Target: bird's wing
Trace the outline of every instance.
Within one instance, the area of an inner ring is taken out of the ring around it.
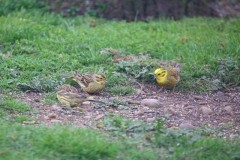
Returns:
[[[56,90],[59,91],[60,93],[67,92],[78,93],[78,89],[68,84],[65,84],[61,86]]]
[[[181,80],[180,79],[179,72],[178,70],[169,70],[169,76],[172,77],[177,81]]]
[[[82,84],[86,87],[88,87],[88,86],[92,81],[93,83],[93,79],[91,74],[83,74],[82,73],[81,78],[80,80]]]

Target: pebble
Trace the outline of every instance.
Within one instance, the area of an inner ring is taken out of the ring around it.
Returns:
[[[224,109],[227,113],[232,114],[233,114],[233,110],[231,106],[226,106]]]
[[[52,105],[51,108],[51,110],[56,111],[62,111],[62,108],[56,105]]]
[[[62,121],[61,120],[53,119],[52,118],[51,122],[56,123],[61,123]]]
[[[95,119],[96,121],[103,118],[105,115],[103,114],[99,114],[101,115],[97,115]]]
[[[188,107],[190,105],[188,103],[184,103],[183,102],[182,107]]]
[[[111,112],[115,112],[115,109],[110,108],[109,107],[108,112],[113,113]]]
[[[171,108],[168,108],[164,109],[164,112],[171,115],[175,115],[176,113],[175,109],[170,107]]]
[[[218,91],[216,94],[216,95],[221,96],[225,96],[225,95],[222,91]]]
[[[86,101],[81,103],[84,105],[90,105],[92,103],[90,101]]]
[[[135,92],[136,90],[136,94],[141,94],[143,91],[140,89],[136,89]]]
[[[145,114],[141,111],[135,111],[134,114],[140,116]]]
[[[89,115],[86,116],[84,116],[84,119],[91,119],[93,117]]]
[[[204,115],[208,115],[212,113],[213,112],[211,108],[203,106],[204,107],[201,107],[202,112]]]
[[[156,119],[154,118],[147,118],[146,121],[148,122],[152,122]]]
[[[141,101],[141,105],[147,106],[150,107],[160,107],[161,105],[159,100],[157,99],[144,99]]]

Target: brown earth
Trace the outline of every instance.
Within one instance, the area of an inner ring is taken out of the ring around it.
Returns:
[[[31,105],[37,112],[30,115],[37,120],[32,123],[30,122],[24,122],[25,124],[40,125],[50,125],[58,123],[63,124],[69,124],[80,127],[98,128],[97,123],[106,116],[110,114],[113,115],[120,115],[135,120],[142,120],[151,124],[155,119],[164,118],[166,123],[166,127],[194,128],[200,126],[206,126],[212,128],[217,128],[219,132],[222,136],[227,136],[234,137],[240,135],[240,88],[231,89],[227,92],[223,92],[219,91],[215,93],[196,94],[192,93],[182,93],[175,91],[163,91],[154,85],[145,84],[142,90],[136,89],[138,93],[126,96],[118,96],[110,95],[106,93],[102,93],[94,97],[106,102],[118,99],[118,103],[115,104],[115,107],[109,103],[105,105],[95,104],[86,102],[82,105],[82,109],[76,108],[66,108],[57,103],[52,105],[47,105],[43,103],[43,95],[40,93],[22,93],[17,95],[17,97]],[[144,106],[140,104],[141,100],[147,98],[159,100],[159,104],[155,107]]]

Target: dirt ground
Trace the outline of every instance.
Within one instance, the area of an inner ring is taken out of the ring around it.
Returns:
[[[37,121],[33,124],[44,125],[50,125],[58,123],[75,125],[81,127],[97,128],[97,122],[109,114],[120,115],[135,120],[143,120],[150,123],[156,119],[163,118],[166,120],[166,127],[193,128],[200,126],[207,126],[211,128],[217,128],[222,136],[235,137],[240,135],[240,89],[238,88],[231,89],[226,92],[219,91],[215,93],[202,94],[186,93],[180,93],[176,91],[163,91],[155,86],[145,84],[142,90],[137,90],[137,93],[126,96],[113,96],[106,93],[102,93],[94,97],[104,101],[116,101],[110,105],[96,104],[85,101],[81,108],[66,108],[57,103],[52,105],[47,105],[42,103],[43,95],[40,93],[26,93],[18,94],[18,98],[32,105],[36,111],[30,115]],[[144,99],[156,99],[159,103],[152,105],[144,105],[140,102]],[[27,124],[31,122],[23,122]]]

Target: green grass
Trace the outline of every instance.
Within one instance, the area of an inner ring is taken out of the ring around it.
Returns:
[[[231,140],[230,139],[226,140],[218,138],[213,138],[215,131],[211,129],[205,127],[201,127],[197,129],[193,130],[184,130],[174,129],[170,128],[166,129],[162,126],[162,122],[158,120],[156,128],[157,131],[154,134],[154,142],[159,148],[163,148],[165,151],[165,155],[162,155],[163,160],[170,155],[172,155],[171,159],[212,159],[210,160],[218,159],[222,159],[226,160],[233,159],[238,159],[240,155],[239,148],[240,150],[240,139],[236,138]]]
[[[131,121],[118,116],[107,117],[99,123],[104,129],[105,136],[96,131],[76,128],[69,126],[55,126],[51,127],[37,126],[23,126],[23,122],[33,120],[29,115],[34,112],[30,106],[10,96],[6,93],[17,89],[18,84],[43,92],[44,96],[43,103],[51,104],[56,102],[56,98],[54,92],[57,87],[66,81],[60,74],[79,72],[104,72],[107,76],[108,80],[106,92],[123,95],[134,93],[132,86],[135,78],[146,83],[155,83],[152,74],[157,66],[155,62],[172,60],[182,63],[181,80],[176,89],[178,91],[190,91],[199,92],[214,91],[240,85],[240,35],[239,31],[240,25],[240,18],[221,19],[209,18],[187,18],[177,21],[161,19],[147,23],[141,22],[108,21],[87,16],[83,16],[72,18],[65,18],[57,14],[46,12],[47,7],[38,1],[27,0],[17,1],[0,0],[0,66],[1,70],[0,75],[0,159],[109,159],[168,159],[240,159],[239,138],[226,140],[212,137],[212,133],[205,128],[193,131],[176,130],[164,128],[162,123],[158,123],[154,126],[140,121]],[[139,62],[115,64],[109,55],[100,54],[101,48],[116,48],[125,55],[137,55],[147,54],[150,58]],[[88,27],[94,19],[98,25],[94,28]],[[113,107],[117,107],[122,102],[114,101]]]
[[[143,74],[148,75],[153,72],[156,66],[137,66],[140,64],[118,67],[120,66],[112,62],[110,56],[99,54],[101,49],[110,47],[118,49],[127,54],[139,55],[141,53],[149,54],[153,60],[163,61],[174,60],[183,64],[181,72],[181,81],[176,89],[180,91],[210,91],[227,88],[231,86],[239,85],[240,77],[240,63],[239,54],[240,35],[237,31],[240,26],[239,18],[225,19],[203,18],[187,18],[178,21],[162,20],[151,21],[150,23],[138,22],[127,23],[123,21],[118,22],[114,21],[108,21],[97,19],[97,26],[90,29],[89,24],[95,18],[87,17],[65,18],[58,15],[46,13],[36,10],[29,11],[13,12],[7,16],[0,17],[1,28],[0,29],[0,64],[3,69],[0,76],[0,87],[4,89],[14,89],[17,83],[26,83],[36,87],[43,91],[52,91],[63,81],[59,74],[64,73],[73,73],[74,71],[85,72],[105,72],[108,78],[109,83],[107,87],[111,88],[114,84],[123,85],[127,85],[125,78],[132,76],[140,79],[144,78],[138,75]],[[114,77],[116,72],[123,75],[117,79]],[[146,62],[151,64],[151,59]]]
[[[1,97],[0,100],[0,118],[5,121],[13,123],[17,122],[18,123],[22,123],[23,121],[27,121],[33,119],[28,116],[30,112],[32,112],[33,111],[31,106],[18,100],[13,99],[15,98],[7,97]]]
[[[192,131],[187,130],[165,129],[162,125],[159,130],[158,126],[154,132],[149,132],[148,130],[150,126],[143,122],[137,121],[134,122],[120,117],[119,116],[105,119],[103,123],[105,128],[108,132],[104,132],[104,136],[95,131],[87,129],[81,129],[70,126],[59,126],[59,125],[50,127],[38,126],[24,126],[17,124],[0,123],[0,148],[1,146],[0,158],[5,160],[18,158],[23,159],[120,159],[118,160],[129,159],[152,160],[161,158],[162,159],[224,159],[222,160],[236,159],[240,159],[240,143],[239,139],[226,140],[212,137],[204,128],[200,130]]]
[[[125,95],[130,94],[135,92],[134,88],[126,86],[114,86],[116,87],[112,87],[110,91],[110,92],[114,94]]]
[[[53,104],[57,102],[56,93],[54,92],[50,92],[45,94],[44,95],[43,103],[46,104]]]
[[[126,159],[157,159],[156,153],[152,150],[145,150],[139,151],[133,146],[125,146],[119,142],[117,143],[107,139],[106,137],[99,135],[99,133],[86,129],[80,129],[72,127],[55,126],[50,128],[39,126],[31,126],[9,125],[5,124],[0,126],[0,145],[1,149],[0,156],[1,159],[17,159],[15,158],[24,159],[90,159],[125,159],[125,156],[129,158]]]

